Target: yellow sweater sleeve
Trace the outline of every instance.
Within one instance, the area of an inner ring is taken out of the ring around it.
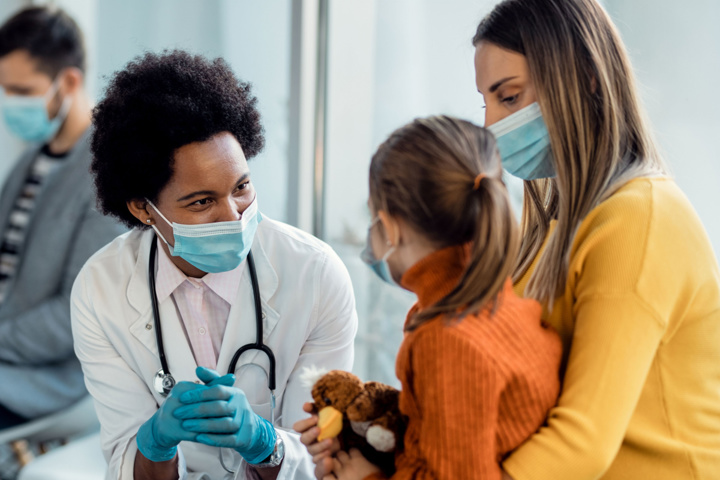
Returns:
[[[600,478],[609,468],[621,446],[657,352],[679,298],[684,294],[682,286],[688,268],[680,248],[688,234],[675,219],[686,214],[684,203],[666,199],[658,202],[653,181],[645,179],[635,181],[595,209],[583,222],[574,240],[566,291],[556,302],[550,318],[556,328],[569,325],[571,342],[562,392],[557,406],[550,411],[547,424],[503,462],[503,467],[516,480],[587,480]]]

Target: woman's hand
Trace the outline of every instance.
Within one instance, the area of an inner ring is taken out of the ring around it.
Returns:
[[[333,475],[339,480],[362,480],[373,474],[381,471],[378,467],[370,462],[356,449],[351,449],[349,454],[343,451],[338,452],[333,462]],[[325,478],[334,478],[330,476]]]
[[[317,442],[317,438],[320,433],[320,428],[317,427],[318,417],[314,412],[312,403],[305,403],[303,407],[304,411],[311,414],[309,418],[296,422],[293,427],[294,430],[301,434],[300,439],[305,446],[312,457],[316,466],[315,473],[317,480],[322,480],[332,472],[333,466],[332,458],[334,454],[340,450],[340,444],[337,438],[326,439],[321,442]]]

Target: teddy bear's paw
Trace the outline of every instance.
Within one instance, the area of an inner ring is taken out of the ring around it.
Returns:
[[[379,425],[374,425],[369,427],[366,434],[366,440],[374,449],[380,452],[389,452],[395,449],[395,436],[393,432]]]

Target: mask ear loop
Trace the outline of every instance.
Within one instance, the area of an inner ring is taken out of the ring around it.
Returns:
[[[58,112],[52,120],[59,120],[60,123],[64,123],[71,106],[71,99],[67,94],[63,99],[60,107]],[[45,94],[44,97],[46,104],[50,102],[59,91],[59,79],[62,72],[61,70],[56,76],[51,86]]]
[[[66,95],[62,102],[61,106],[53,120],[59,120],[60,123],[64,123],[67,118],[71,105],[71,98]]]
[[[146,198],[146,201],[166,223],[172,227],[172,225],[167,219],[159,210],[150,200]],[[153,228],[156,233],[171,250],[172,253],[172,247],[162,234],[156,227],[153,223],[150,228]]]
[[[43,96],[46,102],[47,103],[52,100],[54,96],[58,93],[59,89],[59,79],[60,73],[58,73],[52,83],[50,87],[46,93]]]
[[[388,259],[390,255],[396,251],[396,246],[394,245],[388,240],[385,244],[390,247],[388,251],[384,254],[380,261],[387,262]]]

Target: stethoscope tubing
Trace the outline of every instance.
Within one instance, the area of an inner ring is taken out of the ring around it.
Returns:
[[[234,374],[240,356],[248,350],[258,350],[264,352],[267,356],[269,361],[268,388],[273,393],[276,387],[276,364],[274,354],[270,348],[263,343],[263,313],[256,268],[251,250],[247,257],[252,287],[256,320],[256,342],[241,346],[234,354],[228,368],[228,374]],[[163,375],[171,380],[173,386],[174,381],[169,369],[164,349],[155,279],[155,268],[157,252],[157,236],[154,234],[150,248],[148,274],[154,322],[157,347]]]

